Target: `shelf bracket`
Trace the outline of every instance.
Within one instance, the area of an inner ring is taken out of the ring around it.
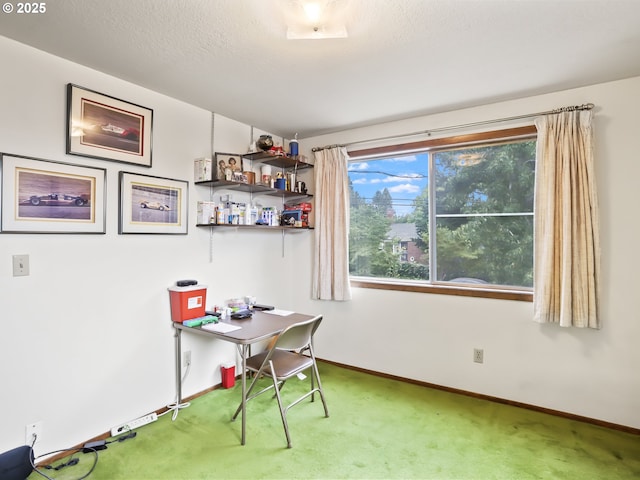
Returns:
[[[210,229],[209,232],[210,236],[209,243],[209,263],[213,263],[214,258],[213,237],[213,233],[214,233],[213,229]]]

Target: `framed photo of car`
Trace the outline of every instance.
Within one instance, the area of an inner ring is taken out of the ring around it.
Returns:
[[[187,234],[188,190],[188,182],[184,181],[120,171],[119,176],[120,181],[119,196],[119,234]]]
[[[67,154],[77,155],[132,164],[148,167],[152,166],[152,134],[153,110],[68,83],[67,88]]]
[[[105,233],[105,211],[106,169],[87,167],[53,161],[2,153],[0,157],[0,167],[1,229],[2,233]]]

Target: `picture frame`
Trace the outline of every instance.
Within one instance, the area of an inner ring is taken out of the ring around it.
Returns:
[[[142,106],[69,83],[67,87],[67,154],[133,164],[151,168],[152,162],[153,110]]]
[[[243,167],[241,154],[228,153],[214,152],[214,164],[212,169],[213,171],[214,180],[239,181],[237,179],[242,172]]]
[[[119,175],[119,234],[188,234],[188,182],[185,181],[121,171]]]
[[[2,233],[89,233],[104,234],[106,230],[105,200],[106,192],[106,169],[76,165],[55,161],[4,153],[0,153],[0,184],[1,212],[0,229]]]

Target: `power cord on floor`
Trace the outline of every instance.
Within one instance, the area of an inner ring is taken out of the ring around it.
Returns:
[[[130,431],[126,434],[120,436],[115,439],[110,441],[106,441],[105,444],[109,444],[117,442],[122,442],[129,439],[134,438],[136,437],[137,433],[137,432]]]
[[[59,470],[66,467],[75,465],[79,463],[79,459],[73,455],[81,450],[86,453],[85,448],[69,448],[52,451],[34,458],[30,456],[31,465],[34,471],[48,480],[55,480],[40,470],[36,464],[37,459],[54,454],[65,452],[73,452],[72,454],[72,458],[66,462],[55,467],[47,465],[41,468],[56,470]],[[81,480],[89,476],[94,470],[97,464],[98,458],[97,450],[93,448],[89,450],[94,454],[94,459],[93,464],[87,473],[77,479],[77,480]],[[34,434],[31,448],[35,445],[38,436]]]
[[[190,406],[189,402],[180,403],[180,400],[178,392],[176,392],[176,402],[167,405],[167,411],[157,415],[158,417],[162,416],[170,412],[173,412],[172,417],[172,421],[175,421],[178,415],[180,409],[186,408]],[[182,377],[181,384],[183,384],[188,376],[190,369],[191,364],[188,362],[184,376]]]
[[[99,440],[85,443],[82,448],[73,448],[57,450],[43,454],[33,459],[30,459],[32,468],[40,475],[50,480],[54,480],[39,469],[36,465],[36,459],[58,453],[69,452],[73,452],[71,458],[65,462],[55,466],[49,465],[45,465],[39,468],[49,470],[53,470],[58,471],[67,467],[77,465],[81,459],[74,456],[78,452],[94,454],[94,462],[89,471],[84,475],[76,480],[81,480],[89,476],[94,470],[97,464],[98,458],[98,451],[106,449],[108,444],[119,442],[120,443],[129,439],[136,437],[137,433],[130,431],[126,434],[109,441],[105,440]],[[32,446],[33,449],[38,436],[34,434]]]
[[[66,462],[58,465],[54,467],[50,465],[45,465],[41,468],[48,469],[52,469],[57,471],[60,470],[65,467],[75,465],[79,463],[79,459],[77,457],[73,457]]]

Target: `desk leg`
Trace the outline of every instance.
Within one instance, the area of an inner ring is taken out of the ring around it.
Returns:
[[[242,417],[241,424],[241,444],[245,446],[246,434],[246,414],[247,392],[247,367],[246,369],[248,355],[250,352],[250,345],[243,344],[238,346],[238,352],[241,357],[241,370],[242,368],[241,377],[241,405],[236,410],[231,420],[233,421],[237,420],[237,416],[240,412]]]
[[[243,343],[242,348],[242,368],[241,378],[242,394],[242,411],[241,444],[245,446],[246,422],[246,366],[247,354],[249,346]]]
[[[242,345],[242,445],[246,444],[245,443],[245,430],[247,423],[247,353],[248,345]]]
[[[181,329],[174,328],[175,349],[176,355],[175,359],[176,373],[176,393],[177,397],[176,402],[176,409],[178,409],[182,401],[182,384],[181,373],[182,369],[181,362]]]

